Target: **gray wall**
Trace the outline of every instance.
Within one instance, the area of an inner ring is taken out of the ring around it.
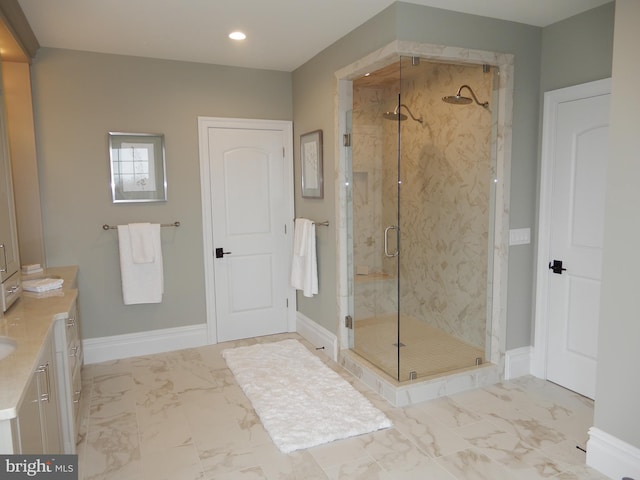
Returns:
[[[640,378],[635,370],[640,362],[640,296],[638,292],[638,273],[640,269],[640,252],[637,247],[640,236],[640,190],[637,185],[640,174],[640,163],[638,159],[638,140],[640,136],[638,81],[640,77],[640,64],[638,60],[638,48],[640,37],[637,20],[640,16],[640,3],[636,0],[617,0],[616,5],[612,80],[610,142],[606,199],[601,308],[599,332],[597,382],[594,425],[602,430],[640,449],[640,429],[638,425],[638,400],[640,396]]]
[[[33,88],[39,169],[47,262],[49,266],[76,264],[80,270],[80,304],[84,338],[90,338],[205,323],[205,306],[197,116],[211,116],[292,120],[291,77],[289,73],[41,48],[32,66]],[[165,133],[168,188],[168,202],[155,204],[111,204],[109,184],[108,135],[110,131]],[[170,223],[176,220],[182,221],[182,227],[162,229],[165,276],[165,294],[162,304],[125,306],[122,301],[116,231],[102,231],[104,222],[113,225],[134,222]]]
[[[542,38],[541,87],[542,92],[561,88],[610,77],[612,59],[615,3],[612,2],[544,28]]]
[[[335,160],[332,146],[335,139],[334,124],[334,99],[336,92],[335,71],[396,39],[511,53],[515,53],[515,86],[511,207],[513,228],[535,225],[535,183],[537,163],[541,29],[531,26],[403,3],[396,3],[337,42],[294,72],[293,81],[294,124],[298,134],[306,130],[322,128],[325,133],[325,178],[334,180]],[[336,332],[335,230],[331,229],[318,245],[318,257],[323,260],[320,295],[311,299],[299,299],[298,310],[331,331]],[[508,349],[530,344],[532,281],[531,271],[533,249],[525,247],[524,257],[527,268],[510,271],[509,287],[521,296],[510,300],[508,326]],[[329,182],[328,195],[322,200],[301,199],[296,189],[296,215],[314,218],[333,217],[336,206],[333,185]],[[524,311],[510,311],[515,306],[525,305]]]
[[[293,72],[294,140],[295,160],[294,164],[296,216],[309,218],[321,221],[327,219],[331,222],[329,227],[318,227],[317,232],[319,294],[311,298],[297,295],[298,311],[315,321],[331,332],[337,332],[336,224],[335,179],[335,165],[334,146],[338,140],[334,128],[334,115],[336,87],[335,70],[394,40],[395,36],[395,9],[387,9],[333,45]],[[302,133],[318,129],[323,129],[324,158],[324,199],[302,199],[301,194],[299,147],[299,137]]]

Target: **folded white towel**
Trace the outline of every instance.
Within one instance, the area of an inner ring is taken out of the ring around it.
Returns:
[[[155,258],[153,235],[153,230],[150,223],[134,223],[128,225],[129,229],[131,248],[131,254],[133,263],[138,264],[154,262]]]
[[[152,303],[161,303],[164,289],[162,251],[161,247],[160,224],[150,224],[154,256],[154,260],[149,263],[135,263],[132,256],[132,246],[129,225],[118,225],[118,231],[121,275],[124,305]]]
[[[292,286],[298,290],[302,290],[305,297],[311,297],[318,292],[317,260],[316,247],[315,225],[311,220],[299,218],[295,220],[294,241],[294,250],[292,258],[292,265],[290,281]]]
[[[23,290],[30,292],[35,292],[39,293],[62,288],[64,281],[63,279],[47,278],[41,278],[43,279],[25,280],[22,282],[22,286]]]
[[[43,271],[43,267],[39,264],[30,264],[28,265],[24,265],[20,268],[22,268],[22,273],[26,275],[36,273],[42,272]]]

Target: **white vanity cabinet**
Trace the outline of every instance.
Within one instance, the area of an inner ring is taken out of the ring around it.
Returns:
[[[24,395],[17,412],[17,416],[14,420],[14,452],[23,454],[62,453],[59,407],[59,400],[57,386],[56,365],[52,338],[49,334],[46,339],[37,363],[37,367],[31,377]]]
[[[81,370],[83,363],[83,353],[80,332],[80,325],[76,300],[69,311],[57,317],[54,326],[57,363],[57,372],[59,388],[59,397],[61,409],[61,430],[63,441],[64,453],[75,453],[79,419],[79,410],[82,393]]]
[[[78,428],[79,407],[82,396],[81,389],[81,371],[83,360],[79,318],[77,312],[78,291],[77,286],[77,266],[48,268],[40,275],[64,279],[63,287],[52,295],[26,294],[0,318],[0,332],[14,341],[16,349],[0,360],[0,454],[22,453],[27,454],[75,454]]]

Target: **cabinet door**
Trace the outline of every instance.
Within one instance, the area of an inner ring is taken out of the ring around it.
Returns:
[[[82,345],[80,341],[78,311],[77,306],[74,302],[65,318],[58,319],[54,326],[54,332],[56,356],[56,371],[58,395],[58,400],[60,408],[60,422],[63,453],[72,454],[76,452],[78,417],[77,419],[78,408],[81,397],[81,381],[80,374],[83,360]]]
[[[40,393],[38,387],[39,380],[37,375],[32,377],[28,386],[23,400],[18,410],[18,415],[16,423],[19,436],[20,450],[20,454],[40,454],[44,453],[44,447],[42,435],[40,416],[39,397]]]
[[[37,371],[39,388],[42,434],[45,453],[63,453],[61,441],[59,405],[56,374],[52,340],[50,337],[43,350]]]

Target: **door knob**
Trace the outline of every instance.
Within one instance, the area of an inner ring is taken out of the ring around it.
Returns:
[[[561,272],[566,270],[566,268],[563,268],[563,262],[560,260],[553,260],[553,263],[549,261],[549,268],[554,272],[552,273],[561,274],[563,273]]]
[[[223,248],[216,248],[215,251],[215,257],[218,258],[224,258],[222,257],[226,254],[230,254],[233,252],[225,252]]]

